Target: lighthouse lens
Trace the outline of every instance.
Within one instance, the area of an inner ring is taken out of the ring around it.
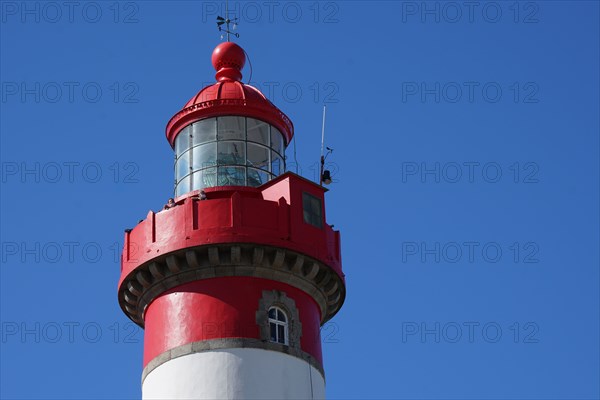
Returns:
[[[189,127],[184,128],[178,135],[175,142],[175,150],[176,154],[181,154],[185,151],[190,147],[190,138],[191,126],[187,126]]]
[[[216,158],[216,147],[217,149],[216,142],[213,142],[193,147],[192,152],[192,160],[193,158],[192,169],[195,171],[203,169],[209,167],[213,167],[217,165]]]
[[[285,171],[285,160],[284,155],[285,143],[280,131],[264,121],[252,118],[233,116],[224,116],[197,121],[182,129],[175,141],[176,160],[175,165],[175,191],[178,196],[196,190],[218,186],[247,186],[256,187],[264,184]]]
[[[259,170],[252,168],[248,168],[248,186],[255,187],[257,187],[265,183],[271,179],[271,175],[266,172],[261,170]]]
[[[184,178],[178,183],[176,192],[176,196],[179,196],[184,194],[190,191],[190,184],[191,176],[188,175],[188,176]]]
[[[215,141],[216,137],[217,127],[215,117],[210,119],[202,120],[197,122],[192,125],[192,146],[209,142]]]
[[[248,154],[247,165],[259,168],[264,170],[269,171],[269,148],[256,144],[252,143],[248,143]]]
[[[176,175],[179,179],[178,178],[179,181],[190,173],[190,165],[189,161],[190,155],[190,151],[187,151],[184,153],[177,159],[176,164]]]
[[[254,142],[268,146],[269,146],[269,130],[270,126],[266,122],[250,118],[247,118],[247,135],[248,141]]]
[[[218,131],[217,140],[246,140],[246,118],[242,117],[228,116],[226,117],[217,117],[217,123]]]
[[[284,172],[283,171],[283,160],[277,153],[273,152],[272,153],[272,160],[271,164],[272,168],[271,170],[273,174],[278,175],[279,175]]]
[[[218,186],[246,186],[245,177],[245,169],[241,167],[218,167]]]
[[[218,144],[217,165],[244,165],[246,160],[245,151],[245,142],[236,142],[230,141],[220,142],[219,140]]]
[[[193,174],[192,187],[197,188],[212,187],[217,186],[217,170],[216,166],[211,168],[206,168],[199,171]]]
[[[281,155],[285,154],[284,153],[284,145],[283,136],[280,132],[280,131],[273,127],[271,129],[271,145],[272,149]]]

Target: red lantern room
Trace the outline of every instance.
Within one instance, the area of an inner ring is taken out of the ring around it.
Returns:
[[[226,41],[215,48],[212,57],[217,83],[201,90],[168,123],[165,134],[175,153],[175,200],[158,212],[149,211],[147,218],[126,232],[118,294],[120,306],[128,317],[145,329],[142,386],[143,398],[323,398],[325,381],[319,332],[321,326],[338,312],[345,298],[345,282],[341,267],[340,234],[326,223],[324,187],[285,170],[285,149],[294,135],[292,122],[256,88],[241,82],[246,52],[236,44]]]
[[[177,196],[196,190],[217,186],[246,186],[257,187],[282,174],[285,169],[284,149],[293,137],[293,126],[290,120],[257,89],[241,82],[242,75],[241,71],[245,63],[245,54],[243,49],[235,43],[225,42],[215,48],[212,57],[212,63],[216,71],[217,83],[203,89],[186,104],[183,109],[170,120],[167,127],[167,138],[175,150],[176,159],[175,174],[175,192]]]

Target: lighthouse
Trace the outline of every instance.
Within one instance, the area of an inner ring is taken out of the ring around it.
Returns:
[[[345,298],[345,281],[341,265],[340,233],[326,222],[324,187],[286,170],[285,150],[295,133],[292,121],[256,88],[241,81],[247,53],[238,45],[228,41],[217,45],[212,54],[212,64],[216,71],[216,83],[199,91],[167,123],[166,137],[175,154],[174,199],[158,212],[150,211],[145,219],[125,233],[117,300],[124,313],[144,330],[142,393],[143,399],[312,399],[325,397],[325,376],[319,329],[340,310]]]

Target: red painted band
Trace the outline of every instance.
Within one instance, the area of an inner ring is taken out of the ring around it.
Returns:
[[[244,277],[225,277],[204,280],[182,285],[159,296],[149,305],[145,315],[144,366],[157,356],[173,348],[194,342],[222,338],[244,338],[261,339],[259,327],[256,321],[256,314],[264,291],[278,290],[286,294],[288,298],[293,299],[298,310],[302,331],[300,342],[301,350],[311,355],[322,364],[322,358],[320,336],[320,313],[318,304],[305,292],[285,284],[260,278]]]

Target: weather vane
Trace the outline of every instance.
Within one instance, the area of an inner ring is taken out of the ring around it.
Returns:
[[[230,35],[234,35],[237,39],[240,37],[239,33],[231,32],[237,28],[238,21],[238,17],[231,19],[229,18],[228,5],[228,1],[226,1],[225,17],[217,16],[217,25],[220,32],[222,32],[221,39],[223,39],[226,32],[227,36],[227,41],[230,42]],[[231,28],[230,27],[231,24],[233,24]],[[223,27],[224,24],[227,27]]]

